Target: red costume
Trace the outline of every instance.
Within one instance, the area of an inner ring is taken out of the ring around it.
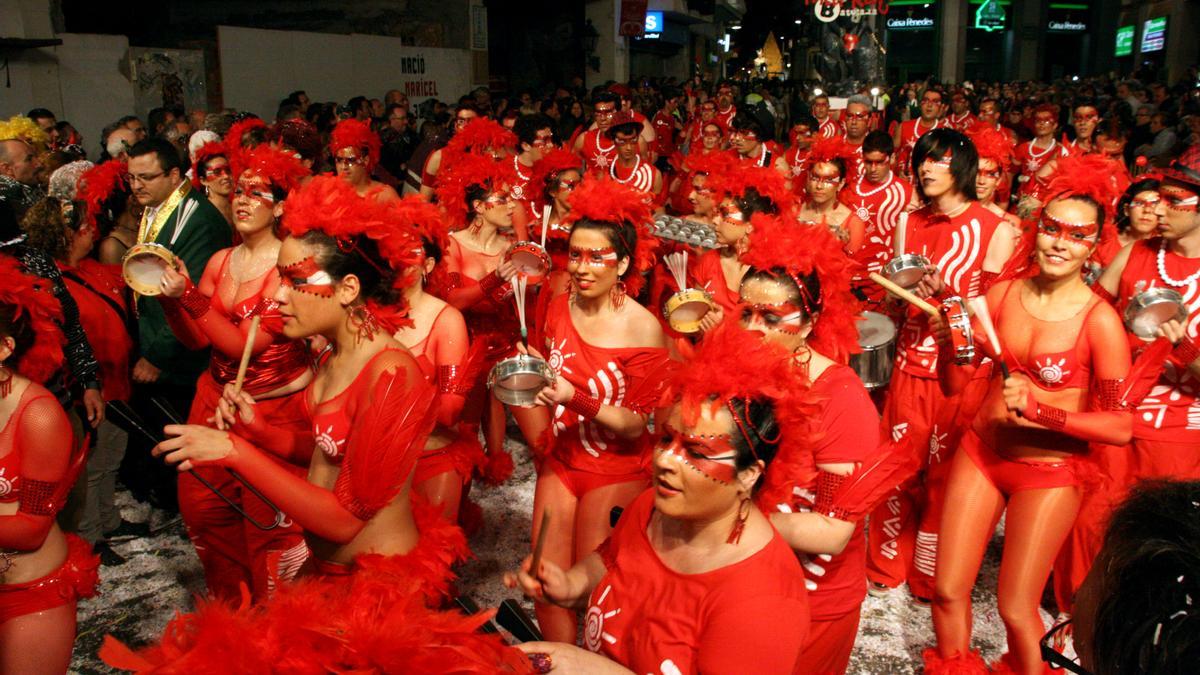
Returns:
[[[645,199],[653,206],[657,206],[663,203],[666,197],[666,185],[661,173],[653,164],[642,159],[640,155],[636,157],[634,166],[629,168],[622,166],[619,158],[614,155],[613,159],[606,172],[609,178],[643,194]],[[656,178],[659,184],[656,192],[655,186]]]
[[[917,142],[921,136],[932,130],[949,126],[944,119],[935,120],[933,124],[927,127],[921,118],[901,122],[899,144],[896,148],[895,157],[895,168],[903,177],[909,177],[913,171],[910,165],[911,156]]]
[[[750,156],[744,156],[740,154],[737,156],[739,163],[748,166],[770,168],[774,168],[777,160],[784,155],[784,150],[773,141],[764,141],[759,143],[759,150]]]
[[[676,152],[676,136],[675,117],[663,110],[659,110],[652,119],[652,125],[656,134],[655,141],[655,153],[661,157],[669,157]]]
[[[968,111],[962,115],[951,113],[944,120],[950,128],[965,133],[971,129],[978,121],[977,117]]]
[[[826,117],[823,121],[819,121],[817,132],[820,137],[827,138],[834,138],[845,134],[845,126],[831,115]]]
[[[893,256],[893,235],[912,200],[913,188],[911,183],[892,173],[880,184],[867,183],[863,177],[849,182],[839,195],[840,201],[851,209],[866,225],[863,244],[851,257],[862,266],[862,271],[854,276],[854,284],[876,307],[882,301],[885,293],[882,288],[867,279],[867,272],[878,272]]]
[[[1020,185],[1018,189],[1018,195],[1032,194],[1038,189],[1036,174],[1050,160],[1068,156],[1071,151],[1052,137],[1050,146],[1043,148],[1035,146],[1036,139],[1022,143],[1016,147],[1014,152],[1016,169],[1018,176],[1017,180]]]
[[[875,583],[894,588],[907,578],[914,596],[932,598],[932,582],[936,553],[941,489],[948,465],[941,467],[955,445],[953,437],[958,397],[946,398],[937,380],[938,349],[924,314],[909,306],[907,317],[898,337],[896,363],[883,409],[883,427],[895,441],[910,436],[910,447],[929,451],[923,463],[927,468],[926,485],[921,494],[912,495],[910,489],[896,489],[875,513],[869,528],[868,577]],[[949,294],[971,299],[985,291],[982,266],[994,234],[1003,220],[977,203],[973,202],[951,219],[935,213],[929,205],[908,215],[904,252],[923,254],[936,266]]]
[[[129,359],[134,344],[128,330],[128,301],[119,266],[107,266],[89,258],[84,258],[74,268],[59,262],[64,282],[79,308],[80,319],[101,369],[102,395],[105,401],[128,401],[131,394],[130,368]]]
[[[588,172],[595,176],[607,175],[610,165],[616,161],[617,150],[615,142],[598,129],[591,129],[584,134],[581,152]]]

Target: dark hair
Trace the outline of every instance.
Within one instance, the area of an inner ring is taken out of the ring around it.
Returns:
[[[150,154],[156,154],[161,170],[165,173],[169,173],[173,169],[177,169],[182,173],[185,169],[179,152],[175,145],[165,139],[153,137],[148,137],[134,145],[127,153],[130,159]]]
[[[594,94],[591,101],[593,107],[599,103],[614,103],[620,110],[620,98],[614,93],[607,91],[601,91]]]
[[[285,101],[278,106],[276,114],[276,120],[280,121],[293,118],[301,118],[300,107],[298,104]]]
[[[48,118],[57,120],[56,116],[50,110],[43,108],[34,108],[29,111],[26,116],[30,119],[33,120]]]
[[[1200,482],[1144,481],[1135,486],[1126,501],[1114,511],[1096,564],[1103,564],[1103,581],[1090,642],[1093,646],[1093,671],[1099,675],[1123,673],[1153,673],[1157,675],[1193,674],[1200,659],[1200,606],[1192,603],[1200,593]]]
[[[587,229],[602,232],[611,244],[619,260],[629,258],[631,263],[621,277],[623,279],[633,274],[637,273],[632,259],[636,250],[637,240],[637,230],[632,224],[624,222],[620,223],[614,223],[598,221],[587,219],[581,219],[572,224],[570,232],[572,236],[577,229]]]
[[[164,130],[160,127],[165,127],[167,114],[172,114],[165,108],[161,107],[157,107],[150,110],[148,114],[147,125],[151,134],[157,134]]]
[[[553,193],[558,191],[560,178],[566,171],[574,171],[579,174],[582,179],[583,173],[582,168],[574,167],[569,167],[557,171],[546,174],[542,188],[542,194],[546,204],[551,204],[554,198]]]
[[[288,94],[287,98],[284,100],[298,104],[300,103],[300,96],[307,96],[306,90],[297,90]]]
[[[440,263],[444,256],[442,248],[435,240],[422,236],[421,239],[423,252],[427,258],[433,259],[436,263]]]
[[[133,122],[141,122],[140,118],[135,115],[127,115],[118,119],[115,125],[114,129],[118,127],[125,127],[128,123]]]
[[[70,239],[66,232],[66,226],[71,225],[72,229],[77,229],[79,221],[78,212],[85,207],[82,203],[74,203],[76,215],[69,224],[63,214],[61,201],[53,197],[45,197],[29,208],[19,224],[26,235],[26,244],[35,249],[42,251],[55,260],[64,260],[69,249]]]
[[[759,193],[757,189],[753,187],[748,187],[741,196],[733,198],[733,200],[742,214],[744,219],[748,222],[753,215],[759,213],[764,213],[770,215],[778,214],[778,206],[767,197]]]
[[[514,125],[513,130],[518,140],[518,150],[522,150],[521,145],[527,144],[532,145],[537,139],[537,132],[543,129],[549,129],[553,132],[554,125],[552,120],[545,115],[539,113],[518,116]]]
[[[764,139],[764,127],[758,118],[746,110],[738,110],[730,123],[730,127],[734,130],[754,132],[757,138]]]
[[[1161,182],[1152,178],[1144,178],[1133,183],[1128,187],[1119,200],[1117,205],[1115,223],[1118,233],[1125,233],[1131,225],[1130,219],[1126,212],[1132,201],[1139,193],[1147,191],[1157,191],[1161,186]]]
[[[356,114],[365,104],[369,105],[369,100],[364,96],[355,96],[347,101],[347,108],[349,108],[352,114]]]
[[[798,280],[781,267],[766,269],[755,268],[751,267],[743,277],[742,284],[749,280],[770,281],[781,284],[787,292],[789,302],[806,309],[804,320],[811,319],[822,310],[823,305],[819,277],[815,272],[800,276]],[[797,282],[804,284],[803,293]]]
[[[778,452],[781,435],[775,416],[774,406],[769,399],[754,399],[749,401],[733,399],[725,406],[734,418],[734,428],[730,434],[731,444],[735,452],[735,468],[739,471],[745,470],[760,460],[764,463],[764,470],[755,486],[757,488],[765,475],[765,467],[769,465]]]
[[[1101,204],[1089,195],[1066,192],[1051,197],[1047,202],[1069,200],[1081,202],[1085,203],[1095,208],[1097,214],[1096,219],[1097,228],[1102,228],[1105,220],[1105,210]]]
[[[457,116],[457,112],[465,110],[473,112],[477,115],[482,116],[484,114],[478,105],[472,99],[464,97],[465,98],[460,100],[456,107],[455,115]]]
[[[393,305],[399,302],[402,292],[394,286],[395,273],[380,253],[377,243],[367,235],[359,234],[350,239],[351,245],[347,247],[331,236],[319,230],[310,230],[298,239],[315,250],[314,258],[318,265],[337,282],[352,274],[360,281],[360,299],[372,300],[381,305]]]
[[[975,182],[978,169],[978,153],[973,143],[963,133],[947,128],[943,128],[930,131],[921,136],[914,148],[912,155],[912,174],[919,177],[919,170],[926,157],[942,158],[947,152],[952,153],[951,171],[956,189],[969,200],[973,201],[977,199]],[[914,183],[923,198],[924,193],[919,180]]]
[[[894,151],[894,145],[892,137],[884,131],[880,130],[869,132],[864,139],[862,146],[862,153],[879,152],[890,156]]]
[[[800,125],[805,125],[814,133],[818,130],[819,124],[811,114],[802,112],[795,115],[792,122],[792,127]]]
[[[19,364],[21,359],[34,343],[36,335],[29,317],[29,313],[16,305],[4,303],[0,303],[0,336],[11,337],[15,343],[9,359],[9,365]]]
[[[615,140],[618,134],[631,134],[635,136],[639,136],[643,126],[638,122],[634,121],[630,121],[614,125],[605,131],[605,135],[609,138]]]
[[[408,106],[397,103],[390,103],[385,108],[385,118],[389,119],[395,110],[404,110],[406,118],[410,117]]]

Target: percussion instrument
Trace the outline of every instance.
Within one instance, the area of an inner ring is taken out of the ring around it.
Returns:
[[[866,389],[873,390],[885,387],[889,384],[894,362],[895,350],[896,327],[890,318],[880,313],[868,311],[862,313],[858,324],[859,342],[862,352],[850,355],[849,365],[858,374]]]
[[[720,247],[717,242],[715,228],[711,225],[701,222],[663,215],[659,215],[654,219],[652,233],[658,238],[682,243],[701,248],[714,249]]]
[[[950,329],[950,336],[954,351],[955,363],[959,365],[969,364],[974,360],[976,353],[973,331],[966,303],[961,297],[954,296],[944,299],[939,309]]]
[[[927,258],[918,254],[902,254],[889,261],[882,269],[882,275],[900,287],[908,289],[916,285],[924,275],[927,267],[931,264]]]
[[[1124,321],[1127,328],[1135,335],[1144,340],[1151,340],[1156,337],[1159,326],[1172,319],[1185,321],[1188,315],[1182,296],[1176,290],[1164,287],[1154,287],[1138,293],[1131,298],[1124,311]]]
[[[135,292],[144,296],[156,296],[161,294],[161,281],[166,268],[176,266],[176,259],[173,253],[165,246],[155,243],[141,243],[130,248],[122,258],[122,274],[125,282]]]
[[[516,269],[517,273],[526,276],[532,283],[536,283],[546,276],[551,267],[551,258],[544,247],[532,241],[519,241],[512,244],[505,253],[505,259],[511,261]]]
[[[691,334],[699,331],[701,319],[715,307],[710,294],[704,290],[692,288],[687,288],[670,296],[663,307],[663,315],[673,330],[685,334]]]
[[[555,381],[555,374],[545,360],[528,354],[520,354],[500,361],[489,372],[487,384],[497,399],[508,405],[529,406],[534,404],[536,396],[541,389]]]

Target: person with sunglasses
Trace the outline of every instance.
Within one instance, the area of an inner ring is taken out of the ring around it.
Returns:
[[[225,144],[220,142],[210,142],[200,147],[194,154],[192,185],[202,191],[211,203],[219,210],[232,227],[234,223],[231,202],[234,185],[231,166],[228,157],[229,153]]]
[[[915,180],[914,172],[909,162],[917,141],[925,134],[933,130],[950,126],[942,117],[944,110],[944,95],[942,91],[928,86],[918,94],[920,117],[903,122],[895,128],[893,142],[896,149],[896,172],[907,180]]]
[[[1034,134],[1033,139],[1020,144],[1014,149],[1018,188],[1016,198],[1024,201],[1017,214],[1031,214],[1039,205],[1029,199],[1036,199],[1039,188],[1050,182],[1044,174],[1039,185],[1038,174],[1051,160],[1068,156],[1071,151],[1057,140],[1059,106],[1047,103],[1036,106],[1032,112],[1031,121]]]
[[[429,154],[426,158],[421,172],[419,194],[424,198],[431,201],[434,197],[437,185],[437,176],[442,169],[443,149],[440,147]],[[471,121],[483,116],[479,108],[472,102],[463,100],[459,102],[455,110],[449,134],[446,138],[446,143],[456,134],[465,129]]]
[[[1043,672],[1038,641],[1045,629],[1038,608],[1054,562],[1077,516],[1088,476],[1094,473],[1089,444],[1123,445],[1130,439],[1134,420],[1120,393],[1131,366],[1120,315],[1085,283],[1081,271],[1101,239],[1115,234],[1105,223],[1114,194],[1099,158],[1087,155],[1062,160],[1062,170],[1049,187],[1049,198],[1035,230],[1024,238],[1006,275],[985,294],[998,341],[976,340],[980,350],[992,363],[957,358],[948,323],[941,317],[929,320],[939,348],[938,375],[945,392],[968,399],[967,388],[983,382],[984,392],[973,414],[964,406],[962,416],[971,419],[950,462],[945,485],[945,505],[938,526],[933,620],[938,646],[924,652],[927,674],[986,672],[979,653],[971,650],[971,597],[986,548],[1001,514],[1007,515],[997,594],[1000,614],[1006,628],[1008,652],[1000,661],[1015,673]]]
[[[392,187],[373,178],[372,173],[379,161],[382,145],[378,135],[371,129],[368,123],[353,119],[347,119],[338,123],[331,133],[329,147],[337,175],[354,187],[359,196],[367,197],[383,202],[398,200],[399,196]]]

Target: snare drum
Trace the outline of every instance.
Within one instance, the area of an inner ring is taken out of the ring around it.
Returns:
[[[858,326],[860,353],[850,355],[849,365],[858,374],[866,389],[873,390],[885,387],[889,384],[894,362],[895,350],[896,326],[889,317],[875,312],[867,311],[862,313]]]
[[[939,308],[950,329],[950,334],[955,356],[955,363],[959,365],[970,364],[975,358],[976,350],[970,318],[965,301],[960,297],[954,296],[945,299]]]
[[[176,265],[175,255],[165,246],[155,243],[142,243],[131,247],[124,255],[122,261],[122,272],[125,283],[135,292],[144,296],[156,296],[161,294],[161,281],[166,269]]]
[[[1183,321],[1187,320],[1187,311],[1180,293],[1172,289],[1164,287],[1155,287],[1133,295],[1124,311],[1125,325],[1133,334],[1144,340],[1156,339],[1159,326],[1172,319]]]
[[[544,387],[554,382],[555,374],[545,360],[528,354],[520,354],[500,361],[492,368],[488,376],[487,384],[497,399],[508,405],[527,406],[534,404],[538,393]]]
[[[903,254],[891,260],[883,267],[882,274],[891,281],[906,289],[910,289],[918,283],[924,275],[927,267],[931,264],[927,258],[918,254]]]
[[[505,258],[512,262],[518,273],[527,277],[531,283],[536,283],[546,276],[551,267],[551,258],[545,249],[537,243],[526,241],[520,241],[512,244],[506,252]]]
[[[673,294],[666,302],[663,309],[663,315],[673,330],[685,334],[692,334],[700,331],[700,323],[704,316],[714,308],[712,296],[704,290],[692,288],[688,288]]]

